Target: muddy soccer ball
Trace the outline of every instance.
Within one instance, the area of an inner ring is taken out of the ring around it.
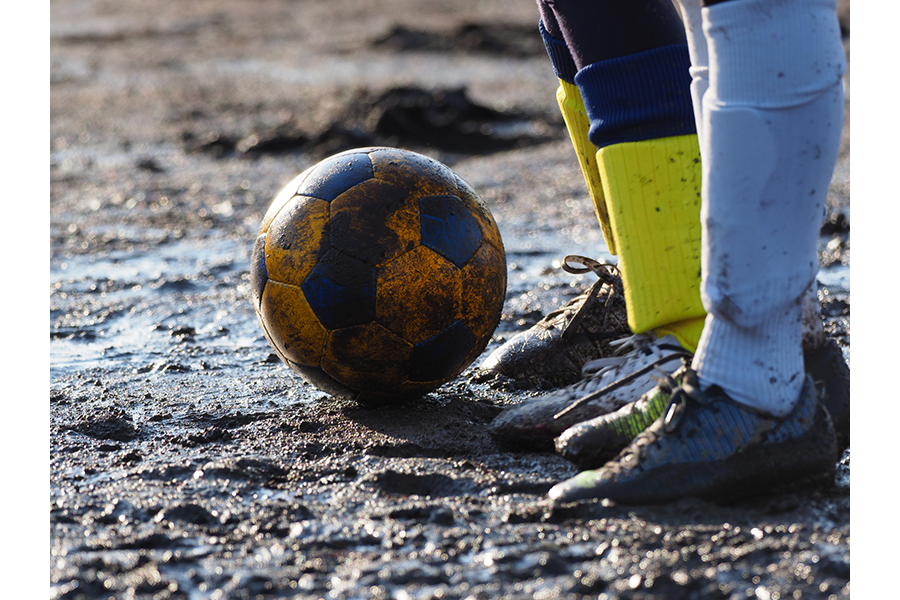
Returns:
[[[275,199],[264,218],[253,250],[251,277],[255,309],[267,339],[280,359],[314,386],[333,395],[377,402],[421,395],[456,377],[482,353],[499,321],[507,287],[505,253],[496,223],[478,194],[448,167],[420,154],[394,148],[364,148],[333,155],[298,176]]]

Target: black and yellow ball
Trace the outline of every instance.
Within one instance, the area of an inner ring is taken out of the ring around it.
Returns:
[[[506,262],[501,236],[492,215],[477,193],[446,165],[420,154],[395,148],[361,148],[331,156],[299,175],[277,196],[265,216],[253,249],[251,278],[255,310],[268,341],[280,359],[312,385],[335,396],[382,402],[423,395],[456,377],[482,353],[499,321],[506,291]]]

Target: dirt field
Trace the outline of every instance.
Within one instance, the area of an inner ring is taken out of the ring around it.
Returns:
[[[537,10],[529,0],[361,3],[353,0],[305,1],[53,0],[50,4],[50,594],[52,599],[435,598],[846,598],[850,596],[850,459],[845,451],[833,487],[724,506],[690,500],[659,507],[630,507],[595,501],[553,506],[544,496],[549,487],[577,471],[557,455],[506,451],[492,442],[484,428],[500,410],[539,391],[473,378],[474,368],[417,403],[374,409],[330,398],[307,385],[274,358],[256,321],[250,299],[249,256],[262,216],[275,194],[301,170],[338,150],[375,144],[410,148],[443,160],[480,192],[498,221],[507,252],[509,284],[503,319],[488,350],[580,292],[591,280],[562,273],[558,262],[569,252],[610,259],[555,103],[555,79],[536,31]],[[820,295],[828,329],[850,359],[849,115],[842,152],[829,195],[829,218],[821,239]]]

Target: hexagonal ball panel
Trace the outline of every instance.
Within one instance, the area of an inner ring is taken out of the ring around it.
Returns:
[[[301,287],[313,311],[327,330],[332,330],[370,322],[375,319],[376,283],[376,272],[375,267],[332,248],[319,261],[302,284]]]
[[[420,221],[416,201],[410,198],[408,191],[398,186],[375,179],[370,179],[338,196],[331,204],[330,243],[335,247],[370,264],[378,266],[410,250],[418,244],[420,235]]]
[[[327,202],[303,196],[298,196],[289,201],[273,220],[269,228],[265,249],[268,278],[279,282],[300,285],[312,270],[319,259],[329,248],[328,236],[329,206]]]
[[[356,150],[352,150],[335,155],[317,164],[298,188],[297,193],[321,199],[330,202],[342,193],[356,185],[373,177],[373,168],[367,153]]]
[[[376,178],[407,190],[411,197],[418,198],[431,195],[454,194],[456,189],[456,176],[450,169],[438,161],[417,153],[393,148],[379,148],[369,154]]]
[[[486,343],[499,322],[506,293],[507,273],[505,255],[490,244],[484,244],[469,263],[463,269],[461,282],[461,318],[467,326],[479,339],[484,338]]]
[[[460,311],[460,271],[451,263],[428,248],[421,246],[378,269],[376,313],[377,321],[396,334],[414,344],[430,338],[447,327],[458,318]]]
[[[326,342],[322,360],[322,369],[340,383],[352,389],[378,393],[390,392],[407,379],[412,346],[377,323],[367,323],[330,332]]]
[[[299,287],[281,283],[270,280],[266,285],[261,301],[259,314],[269,338],[280,354],[292,361],[305,365],[318,366],[325,340],[326,331],[310,307],[303,292]]]
[[[446,258],[460,268],[468,262],[482,243],[482,235],[480,226],[461,199],[454,195],[442,195],[419,198],[419,210],[421,217],[421,243]]]

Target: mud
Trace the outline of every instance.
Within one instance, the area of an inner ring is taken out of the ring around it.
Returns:
[[[255,320],[250,299],[249,259],[256,230],[274,194],[302,170],[332,151],[374,143],[407,147],[445,161],[481,193],[497,220],[507,249],[509,284],[503,319],[487,351],[585,289],[590,279],[563,273],[558,264],[570,252],[610,260],[555,104],[555,81],[536,33],[536,8],[523,0],[429,3],[418,0],[302,2],[90,2],[60,0],[51,4],[50,425],[50,598],[803,598],[844,598],[850,595],[850,460],[846,450],[833,485],[724,506],[689,500],[657,507],[619,506],[602,500],[554,506],[544,498],[549,487],[577,470],[552,453],[504,451],[487,436],[486,426],[501,409],[539,392],[506,381],[478,378],[474,369],[417,402],[376,409],[336,400],[304,384],[272,355]],[[850,359],[849,116],[841,158],[829,194],[829,218],[820,241],[820,292],[827,329]]]

